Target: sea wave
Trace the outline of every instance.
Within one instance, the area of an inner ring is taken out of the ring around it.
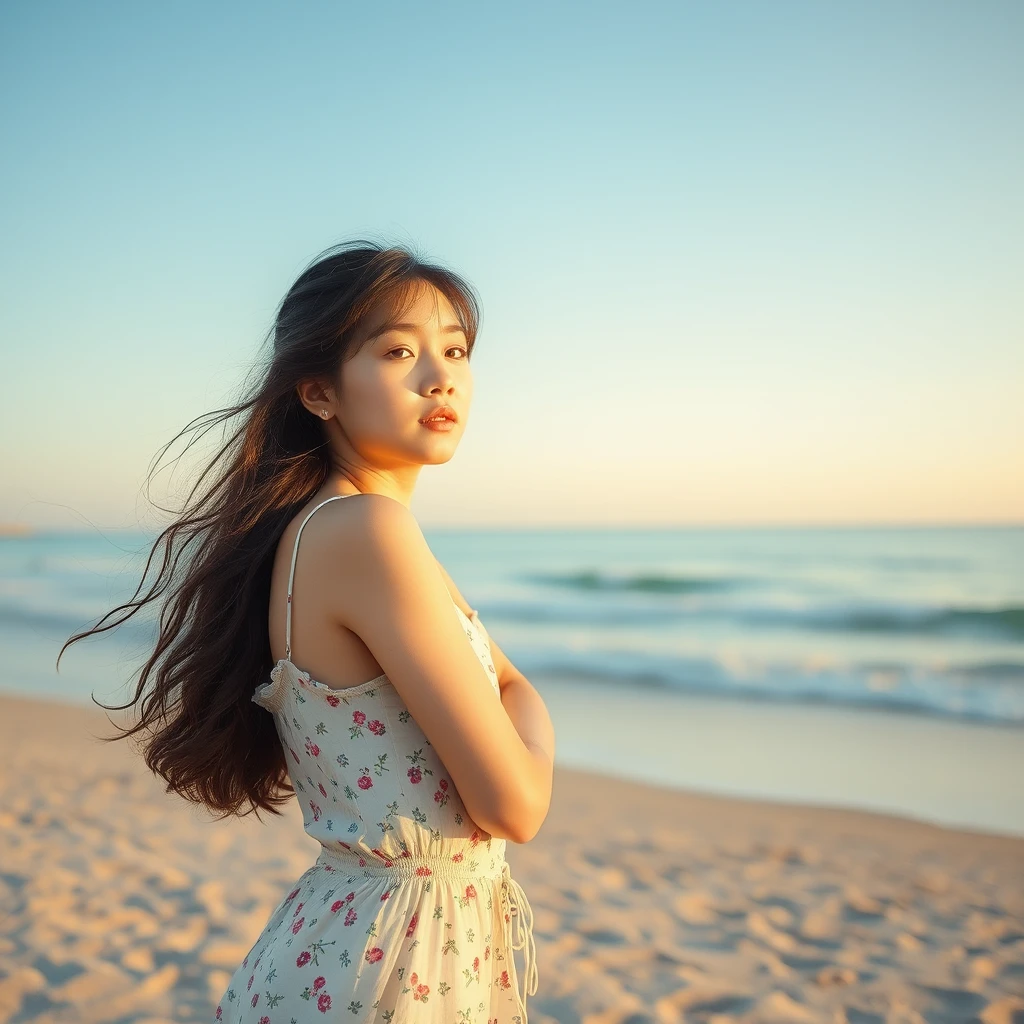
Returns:
[[[561,623],[604,627],[615,624],[628,625],[641,622],[668,627],[709,620],[742,627],[796,631],[861,634],[872,633],[1024,641],[1024,606],[1010,604],[991,607],[963,605],[933,606],[907,604],[802,602],[796,599],[777,604],[735,600],[695,600],[684,604],[653,600],[645,602],[582,599],[498,600],[493,609],[503,618],[522,623]],[[718,590],[719,588],[697,584],[688,589],[661,589],[660,594]],[[619,590],[640,590],[639,585],[625,584]],[[605,584],[593,589],[614,590]],[[646,593],[659,593],[653,585]]]
[[[551,674],[621,687],[667,689],[681,693],[751,700],[827,704],[914,712],[1024,726],[1024,664],[1002,664],[1002,673],[985,674],[988,666],[979,664],[935,668],[911,664],[840,663],[824,665],[782,659],[771,662],[710,657],[680,658],[596,649],[585,651],[551,648],[516,653],[516,666],[529,677]]]
[[[540,586],[559,587],[581,592],[606,592],[664,594],[683,594],[699,592],[732,590],[757,583],[753,578],[701,576],[654,573],[618,574],[605,571],[592,570],[565,574],[535,574],[525,577],[526,581]]]

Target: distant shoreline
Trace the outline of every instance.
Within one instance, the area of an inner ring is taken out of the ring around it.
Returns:
[[[571,532],[622,532],[637,531],[661,533],[684,532],[783,532],[792,531],[825,532],[874,532],[895,531],[918,532],[939,531],[1024,530],[1024,520],[903,521],[801,522],[672,522],[654,521],[613,522],[560,520],[547,522],[459,522],[448,519],[432,521],[425,517],[418,517],[423,528],[438,534],[507,533],[523,534]],[[137,524],[128,526],[107,524],[83,526],[14,524],[0,524],[0,536],[47,535],[89,535],[108,532],[135,532],[155,538],[167,524],[148,526]]]

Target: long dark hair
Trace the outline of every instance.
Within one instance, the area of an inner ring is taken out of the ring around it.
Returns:
[[[166,781],[168,789],[225,817],[264,810],[279,816],[277,808],[294,795],[273,717],[250,698],[273,667],[267,625],[271,572],[276,546],[288,522],[323,485],[331,469],[323,424],[302,405],[296,387],[303,379],[335,377],[343,361],[355,354],[359,327],[372,311],[390,303],[390,322],[398,322],[425,282],[448,298],[466,333],[468,354],[472,354],[481,316],[473,288],[457,274],[425,261],[403,247],[385,246],[359,239],[328,248],[304,269],[278,306],[271,329],[272,353],[254,367],[255,379],[239,404],[207,413],[190,422],[158,454],[155,466],[177,438],[190,431],[201,437],[215,425],[240,417],[238,426],[201,473],[176,518],[156,539],[133,597],[104,615],[94,627],[72,635],[61,648],[56,662],[71,643],[122,624],[145,605],[165,595],[155,649],[142,668],[134,697],[128,704],[101,707],[121,711],[139,704],[139,722],[106,742],[148,731],[142,746],[146,765]],[[161,565],[146,595],[139,597],[160,545],[164,547]]]

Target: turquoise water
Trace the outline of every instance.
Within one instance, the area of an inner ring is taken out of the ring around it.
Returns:
[[[732,699],[890,707],[917,713],[1024,725],[1024,527],[892,528],[424,530],[432,548],[508,656],[523,673],[557,673],[571,680],[714,694]],[[153,615],[68,650],[57,675],[53,665],[62,640],[132,594],[152,539],[141,532],[44,533],[0,539],[0,648],[7,667],[0,688],[79,702],[120,700],[154,638]]]

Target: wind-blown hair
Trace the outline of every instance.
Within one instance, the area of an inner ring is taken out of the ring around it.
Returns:
[[[215,425],[239,418],[233,433],[203,469],[179,512],[156,538],[133,598],[106,613],[93,627],[71,636],[62,647],[56,662],[71,643],[121,625],[144,606],[161,598],[157,643],[140,674],[133,699],[124,705],[99,705],[113,711],[138,706],[138,722],[105,742],[147,732],[142,747],[146,766],[167,781],[166,789],[225,817],[265,810],[273,814],[295,794],[272,716],[250,699],[273,666],[268,633],[269,591],[275,549],[286,525],[323,485],[331,468],[324,424],[301,404],[296,387],[305,379],[334,379],[343,362],[357,352],[359,329],[371,312],[390,306],[388,323],[399,322],[425,282],[448,298],[466,333],[468,357],[472,353],[481,317],[474,289],[455,273],[426,262],[403,247],[386,247],[360,239],[329,247],[302,271],[279,305],[263,346],[272,335],[272,352],[254,365],[251,383],[239,404],[207,413],[188,423],[158,454],[147,483],[170,445],[190,431],[194,434],[186,449]],[[163,559],[146,595],[140,596],[159,548]]]

